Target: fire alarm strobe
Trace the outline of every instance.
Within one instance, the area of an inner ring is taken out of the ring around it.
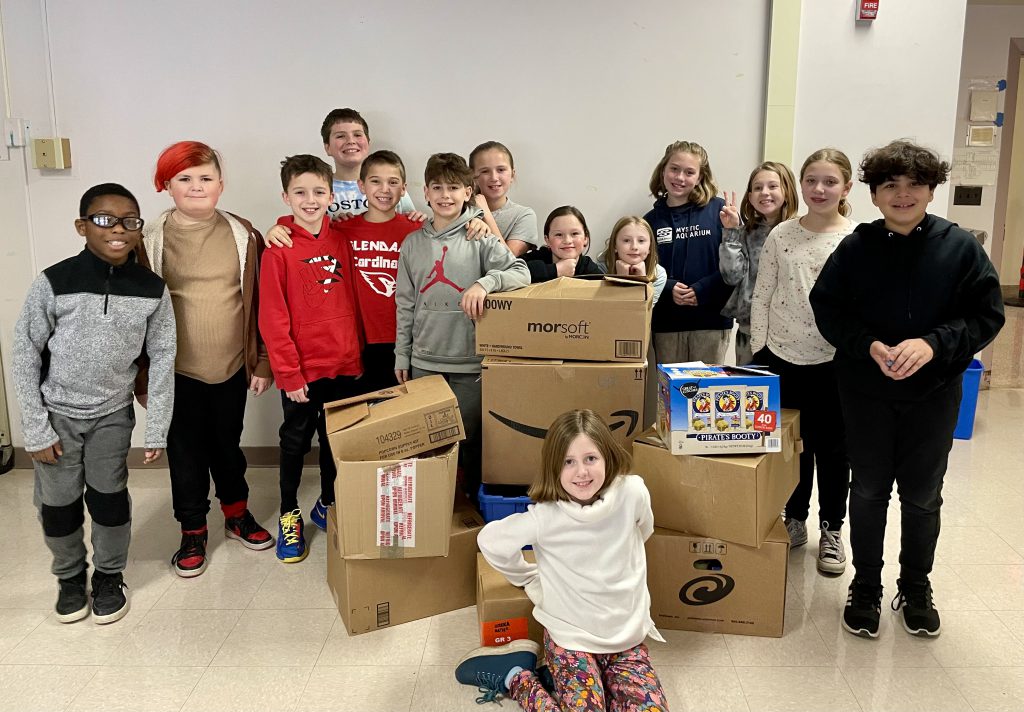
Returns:
[[[878,14],[879,0],[859,0],[858,5],[858,10],[857,21],[872,21],[876,19]]]

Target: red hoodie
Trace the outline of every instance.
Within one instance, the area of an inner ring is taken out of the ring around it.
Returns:
[[[343,375],[356,377],[362,373],[361,354],[363,340],[354,289],[351,253],[347,241],[325,215],[318,238],[295,223],[293,215],[278,218],[277,223],[291,228],[292,248],[268,249],[263,252],[261,263],[259,315],[259,328],[268,350],[272,371],[278,386],[285,391],[294,391],[315,380]]]

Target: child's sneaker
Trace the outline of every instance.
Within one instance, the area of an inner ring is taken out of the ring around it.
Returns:
[[[328,505],[323,504],[322,498],[318,497],[316,502],[310,513],[311,522],[318,528],[323,531],[327,531],[327,509]]]
[[[512,671],[527,670],[534,670],[540,651],[540,646],[532,640],[516,640],[503,646],[495,647],[484,647],[473,650],[460,660],[455,671],[456,680],[462,684],[475,685],[482,694],[475,702],[480,703],[496,701],[497,696],[508,692],[507,679]]]
[[[225,534],[227,538],[238,540],[243,546],[253,550],[264,550],[274,545],[275,541],[268,531],[259,524],[247,508],[241,516],[225,519]]]
[[[934,637],[939,635],[941,630],[940,617],[932,602],[932,591],[930,582],[912,582],[897,579],[898,593],[892,604],[893,610],[902,612],[902,620],[905,630],[914,635],[929,636]]]
[[[855,577],[849,588],[848,597],[842,616],[842,627],[850,633],[863,637],[877,638],[880,619],[880,609],[883,587],[879,584],[869,584]]]
[[[795,548],[806,544],[808,538],[806,525],[805,521],[789,518],[784,518],[784,524],[790,539],[791,548]]]
[[[207,565],[206,549],[208,532],[205,526],[198,530],[183,530],[179,549],[172,558],[171,563],[177,574],[182,577],[194,577],[203,573]]]
[[[829,530],[827,522],[822,522],[819,543],[819,549],[817,567],[820,572],[831,574],[842,574],[846,567],[846,556],[839,530]]]
[[[73,577],[58,580],[60,590],[55,608],[57,620],[62,623],[71,623],[82,619],[88,615],[90,610],[86,588],[86,572],[84,570]]]
[[[125,586],[122,573],[108,574],[95,570],[92,576],[92,593],[93,601],[92,608],[94,621],[99,624],[106,624],[114,622],[124,617],[129,610],[129,604],[124,591]]]
[[[300,510],[296,509],[280,516],[276,553],[278,559],[286,563],[296,563],[302,561],[308,553],[304,537],[304,525]]]

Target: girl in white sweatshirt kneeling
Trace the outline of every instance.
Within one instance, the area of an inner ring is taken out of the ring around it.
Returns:
[[[523,587],[534,604],[534,617],[544,628],[544,656],[554,682],[554,692],[547,691],[534,671],[541,647],[529,640],[518,640],[504,646],[476,649],[464,657],[455,670],[458,682],[477,686],[483,695],[477,702],[494,701],[499,694],[510,696],[525,710],[590,712],[609,708],[667,712],[665,693],[649,659],[645,638],[664,642],[651,620],[644,541],[652,534],[654,524],[649,492],[640,476],[628,474],[632,458],[613,438],[606,424],[592,410],[574,410],[558,416],[549,429],[542,448],[543,469],[528,492],[535,503],[524,512],[487,524],[478,537],[479,548],[488,562],[514,585]],[[526,562],[521,548],[532,544],[537,563]]]

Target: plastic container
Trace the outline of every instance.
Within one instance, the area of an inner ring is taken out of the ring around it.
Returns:
[[[977,403],[984,366],[980,360],[974,359],[964,372],[962,384],[962,397],[959,410],[957,423],[953,435],[955,439],[967,440],[971,439],[973,433]]]
[[[519,496],[507,496],[515,491],[522,491],[523,488],[517,488],[489,485],[483,484],[480,488],[478,495],[480,509],[485,523],[501,519],[515,513],[525,512],[528,505],[532,504],[532,500],[524,494]]]

